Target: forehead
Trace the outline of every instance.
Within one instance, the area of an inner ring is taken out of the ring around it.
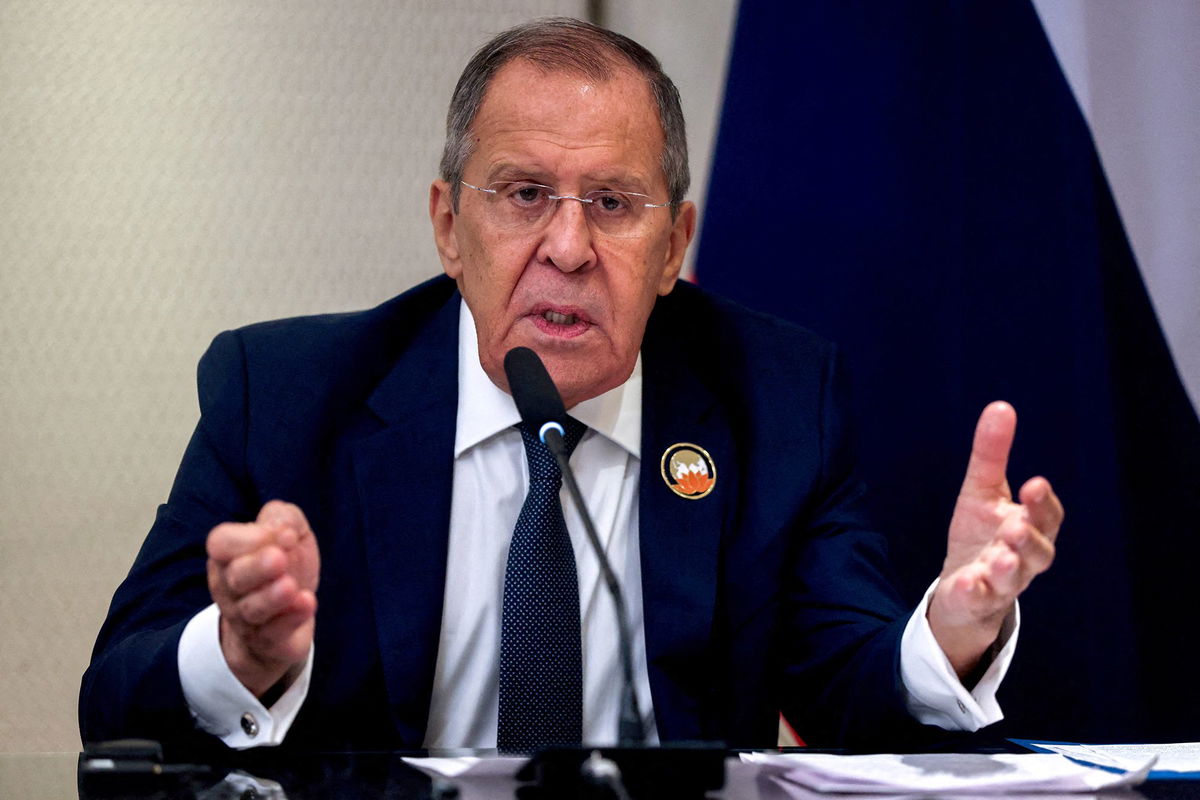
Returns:
[[[500,69],[492,79],[471,129],[473,148],[467,164],[477,179],[479,169],[487,175],[512,168],[539,171],[556,178],[602,177],[601,172],[623,173],[649,187],[662,185],[661,160],[664,139],[656,105],[646,80],[631,68],[615,68],[609,80],[597,80],[573,71],[547,71],[519,58]]]

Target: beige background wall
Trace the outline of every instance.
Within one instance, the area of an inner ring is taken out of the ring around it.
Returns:
[[[241,0],[106,0],[5,0],[0,5],[0,753],[78,749],[75,708],[78,683],[107,604],[164,497],[196,417],[194,364],[213,335],[225,328],[276,316],[370,306],[438,271],[425,216],[426,190],[436,168],[446,101],[464,61],[485,38],[511,24],[543,13],[585,14],[584,0],[307,1],[246,3]],[[683,91],[697,176],[693,196],[702,196],[734,1],[641,3],[625,0],[602,4],[607,22],[657,51]]]

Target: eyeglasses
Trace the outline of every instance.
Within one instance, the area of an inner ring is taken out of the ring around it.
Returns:
[[[499,227],[512,230],[532,232],[539,230],[550,221],[562,200],[574,200],[583,204],[586,216],[593,229],[605,235],[620,238],[636,238],[648,233],[655,209],[672,207],[672,203],[654,203],[649,196],[635,192],[608,190],[592,190],[580,196],[557,194],[553,187],[526,181],[499,181],[482,188],[461,180],[463,185],[485,195],[487,212],[490,220]]]

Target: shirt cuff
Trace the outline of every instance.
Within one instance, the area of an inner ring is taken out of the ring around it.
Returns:
[[[283,741],[308,692],[315,648],[311,646],[303,671],[268,710],[233,674],[226,662],[220,646],[219,633],[220,612],[213,603],[189,620],[182,634],[177,653],[178,667],[183,693],[191,715],[201,729],[218,737],[229,747],[235,749],[278,745]]]
[[[901,644],[901,676],[905,689],[908,710],[918,721],[948,730],[974,731],[1003,719],[1003,714],[995,696],[1012,660],[1015,650],[1020,621],[1019,605],[1014,605],[1014,610],[1004,621],[997,642],[1000,647],[975,687],[969,692],[961,683],[948,659],[936,641],[927,619],[928,604],[939,582],[935,579],[910,618],[903,634]]]

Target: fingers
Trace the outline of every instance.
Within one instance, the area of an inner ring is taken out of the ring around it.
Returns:
[[[1030,522],[1026,513],[1018,507],[1001,524],[994,539],[974,560],[960,568],[947,578],[956,601],[950,606],[958,623],[986,622],[1004,614],[1038,574],[1047,570],[1053,562],[1055,550],[1052,540]]]
[[[963,567],[946,581],[948,594],[946,607],[952,612],[949,619],[956,624],[965,625],[988,619],[1007,607],[1004,597],[996,588],[996,583],[1015,568],[1015,557],[1010,550],[1008,556],[1001,558],[1002,553],[997,553],[996,558],[989,560],[979,559]]]
[[[211,530],[206,542],[206,548],[209,558],[222,562],[228,562],[240,556],[256,551],[274,538],[266,528],[257,524],[224,523]]]
[[[284,548],[293,546],[305,537],[312,535],[307,519],[298,506],[278,500],[272,500],[265,504],[259,513],[256,522],[268,530],[275,533],[277,543]]]
[[[1019,491],[1019,499],[1027,510],[1031,524],[1045,535],[1051,542],[1055,541],[1064,518],[1064,508],[1048,481],[1041,477],[1035,477],[1026,482]]]
[[[993,495],[998,493],[1008,498],[1009,492],[1006,480],[1006,468],[1016,428],[1016,413],[1012,406],[1002,401],[996,401],[984,408],[976,427],[972,448],[961,493],[969,495]]]
[[[229,561],[241,555],[252,552],[271,542],[285,548],[293,546],[312,534],[306,518],[297,506],[275,500],[264,505],[254,523],[224,523],[213,529],[207,542],[208,557],[223,561]]]
[[[975,670],[981,659],[996,640],[1013,605],[1013,599],[998,590],[996,584],[1017,570],[1018,558],[1005,547],[994,548],[990,558],[984,556],[963,566],[940,581],[927,609],[927,619],[934,637],[960,679],[964,679]]]
[[[1019,557],[1008,547],[994,547],[981,554],[979,559],[965,566],[950,577],[950,602],[948,606],[953,612],[951,619],[961,625],[984,623],[1002,613],[1006,613],[1015,598],[1012,588],[1015,577],[1019,570]]]
[[[315,605],[315,598],[311,593],[307,593],[308,600],[311,605],[301,610],[278,616],[269,622],[244,633],[250,651],[262,653],[272,653],[278,662],[284,664],[294,664],[306,658],[312,640]]]
[[[294,577],[286,571],[287,558],[279,547],[269,546],[260,551],[243,556],[225,565],[213,560],[209,561],[208,571],[210,592],[224,615],[239,624],[260,625],[281,614],[296,610],[297,599],[302,591]]]
[[[997,541],[983,552],[979,560],[988,568],[988,581],[998,595],[1014,599],[1024,590],[1037,575],[1047,570],[1053,561],[1055,553],[1053,541],[1029,521],[1027,512],[1019,511],[1012,514],[1001,526],[997,534]]]
[[[927,614],[936,638],[960,676],[967,674],[998,634],[1016,599],[1037,575],[1049,568],[1055,556],[1055,541],[1063,519],[1063,507],[1046,478],[1036,477],[1023,484],[1015,503],[1005,475],[1016,426],[1016,411],[1006,402],[993,402],[984,409],[977,424],[970,460],[950,525],[947,554],[939,584]]]
[[[267,689],[296,662],[304,659],[312,642],[316,605],[315,592],[319,577],[319,558],[315,538],[302,511],[294,505],[274,500],[264,505],[253,523],[226,523],[213,528],[207,540],[209,590],[221,613],[221,647],[234,674],[257,695]]]
[[[287,557],[282,548],[269,544],[258,550],[239,557],[227,563],[223,572],[224,583],[234,597],[243,596],[280,577],[285,573],[287,566]]]
[[[248,626],[261,626],[281,615],[298,610],[294,607],[297,602],[300,591],[292,577],[288,575],[283,576],[263,586],[236,599],[236,619]]]
[[[273,537],[257,525],[226,525],[215,528],[208,538],[210,593],[225,612],[228,605],[237,603],[242,597],[258,590],[283,576],[287,569],[288,559],[283,549],[273,543]]]
[[[240,682],[256,696],[261,696],[296,668],[307,656],[312,645],[315,626],[316,597],[311,591],[303,590],[294,595],[291,610],[273,616],[262,624],[251,624],[241,617],[222,613],[220,620],[220,643],[227,665]]]

